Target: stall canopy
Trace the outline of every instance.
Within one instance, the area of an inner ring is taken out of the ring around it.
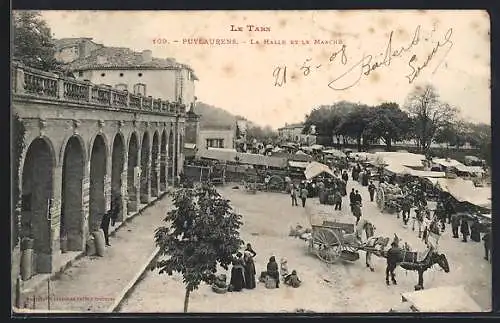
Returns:
[[[323,145],[313,144],[315,145],[311,145],[310,148],[314,150],[320,150],[324,149],[324,146]]]
[[[327,166],[321,163],[316,162],[313,162],[309,163],[304,172],[305,176],[307,180],[314,178],[322,174],[328,174],[333,177],[335,176],[331,169]]]
[[[485,173],[484,169],[482,167],[478,166],[468,166],[460,164],[461,165],[454,166],[458,171],[473,174],[481,174]]]
[[[342,158],[346,157],[346,154],[343,152],[339,150],[335,149],[328,149],[323,151],[324,154],[331,155],[335,157]]]
[[[407,167],[403,165],[392,163],[394,164],[388,164],[385,168],[387,171],[393,174],[400,175],[406,175],[406,174],[417,177],[434,178],[444,178],[446,173],[442,172],[428,171],[419,170],[415,170],[411,168]]]
[[[288,162],[290,167],[300,168],[305,169],[309,164],[309,162],[293,161],[291,160]]]
[[[407,153],[399,152],[378,152],[374,154],[376,159],[383,160],[384,164],[391,165],[402,165],[408,167],[415,168],[419,168],[423,167],[423,161],[425,160],[425,156],[420,154]]]
[[[433,161],[433,163],[438,164],[445,167],[457,167],[466,166],[461,163],[453,159],[435,158],[431,161]]]
[[[443,191],[448,193],[454,197],[457,201],[462,202],[467,202],[474,205],[487,209],[491,209],[491,188],[487,187],[475,187],[474,183],[469,180],[465,180],[461,178],[438,178],[436,182],[436,186]]]
[[[471,297],[465,290],[464,286],[445,286],[430,289],[404,293],[402,293],[402,297],[403,301],[410,303],[412,308],[416,311],[421,312],[468,312],[483,312],[481,308]]]

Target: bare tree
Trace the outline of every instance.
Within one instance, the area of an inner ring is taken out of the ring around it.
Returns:
[[[419,86],[408,96],[405,106],[408,111],[410,116],[413,120],[415,139],[419,148],[425,153],[427,153],[438,131],[447,125],[455,119],[458,113],[458,109],[448,104],[441,101],[436,89],[431,85],[427,85],[423,87]]]

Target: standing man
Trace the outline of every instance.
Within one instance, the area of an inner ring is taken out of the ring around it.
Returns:
[[[109,228],[111,220],[111,210],[109,211],[104,213],[101,222],[101,229],[102,229],[104,233],[105,241],[106,246],[111,246],[109,242]]]
[[[350,193],[349,198],[351,208],[351,212],[353,212],[353,206],[355,202],[356,198],[356,194],[354,189],[354,187]]]
[[[348,174],[346,170],[344,170],[342,174],[342,178],[347,184],[348,178]]]
[[[393,241],[391,244],[391,248],[387,251],[387,257],[386,255],[387,260],[386,275],[386,284],[389,285],[389,275],[391,276],[391,280],[394,285],[398,285],[395,279],[395,270],[399,261],[400,261],[400,255],[401,251],[399,247],[398,246],[397,242]]]
[[[368,189],[370,197],[370,201],[373,202],[374,200],[374,196],[376,187],[375,186],[372,181],[371,181],[369,185],[368,184]]]
[[[489,255],[490,257],[491,241],[491,234],[490,229],[489,231],[485,233],[482,239],[484,241],[484,245],[485,255],[484,259],[488,261],[491,261]]]
[[[300,196],[302,201],[302,206],[305,207],[306,202],[308,195],[308,190],[307,190],[305,185],[304,185],[301,190],[300,192]]]
[[[362,204],[362,198],[358,190],[356,190],[355,193],[355,201],[359,203],[360,204],[360,208]]]
[[[291,184],[291,188],[290,195],[291,193],[292,206],[298,206],[297,199],[297,189],[294,183]]]
[[[337,210],[341,210],[342,204],[342,196],[340,190],[340,188],[337,188],[335,191],[334,196],[335,208],[333,209]]]
[[[458,231],[459,231],[460,223],[460,218],[458,214],[457,213],[453,213],[451,217],[451,223],[453,238],[459,238]]]
[[[470,230],[469,225],[467,219],[463,218],[460,226],[460,230],[463,236],[463,238],[462,242],[467,242],[467,238],[470,234]]]

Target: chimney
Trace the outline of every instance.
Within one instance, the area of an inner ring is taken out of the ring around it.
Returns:
[[[79,57],[80,59],[88,57],[90,54],[90,49],[88,45],[90,45],[84,40],[78,44],[79,50]]]
[[[148,63],[152,61],[152,51],[150,50],[143,50],[142,53],[142,62],[144,63]]]

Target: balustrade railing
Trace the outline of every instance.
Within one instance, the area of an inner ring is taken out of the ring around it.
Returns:
[[[114,108],[125,108],[137,110],[142,110],[173,114],[183,114],[187,111],[185,105],[175,102],[170,102],[118,90],[105,86],[93,84],[87,81],[82,81],[34,69],[18,64],[13,64],[13,94],[29,95],[35,97],[84,103],[91,103]]]

